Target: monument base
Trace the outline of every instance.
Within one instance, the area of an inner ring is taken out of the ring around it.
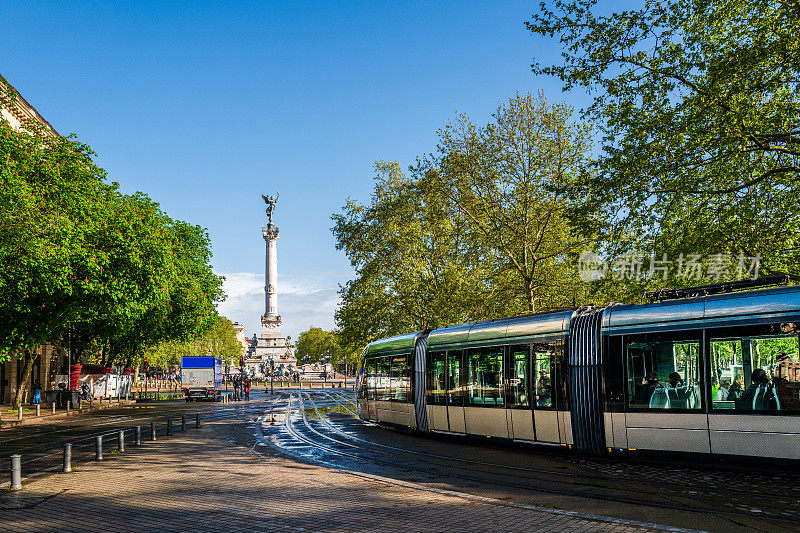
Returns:
[[[280,330],[282,322],[280,315],[262,315],[261,319],[262,325],[261,335],[252,339],[245,362],[245,366],[249,374],[259,377],[268,376],[274,367],[274,377],[280,377],[289,376],[297,370],[297,361],[293,354],[294,346],[282,335]]]

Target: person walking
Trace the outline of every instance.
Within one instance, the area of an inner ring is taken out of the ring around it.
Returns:
[[[41,403],[41,393],[42,391],[41,386],[38,381],[34,384],[33,391],[32,404],[36,405]]]

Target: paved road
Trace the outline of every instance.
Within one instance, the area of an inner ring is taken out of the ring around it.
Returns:
[[[304,460],[333,467],[406,481],[432,488],[451,490],[518,504],[549,507],[618,518],[634,523],[665,524],[682,528],[727,531],[742,529],[800,529],[800,476],[788,473],[763,473],[725,469],[613,459],[598,459],[553,452],[540,448],[490,444],[459,438],[430,438],[381,428],[353,417],[352,395],[335,391],[276,395],[254,429],[263,445]]]
[[[17,451],[30,458],[55,453],[66,439],[87,442],[86,454],[90,453],[93,434],[134,425],[149,425],[149,420],[157,419],[162,432],[165,416],[199,411],[204,420],[224,429],[225,445],[233,449],[250,449],[265,461],[291,459],[350,474],[379,483],[424,492],[557,516],[582,517],[611,526],[650,527],[665,526],[716,531],[800,529],[800,476],[788,473],[757,473],[708,468],[581,457],[533,447],[498,445],[458,438],[433,438],[389,430],[355,418],[352,392],[333,390],[256,392],[252,401],[227,405],[173,402],[150,404],[92,414],[79,420],[59,421],[43,426],[25,426],[0,432],[0,458]],[[29,464],[29,470],[60,459],[60,453]]]

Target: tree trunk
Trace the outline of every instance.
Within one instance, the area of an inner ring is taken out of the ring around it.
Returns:
[[[18,384],[16,393],[13,404],[13,408],[17,409],[22,405],[28,386],[34,363],[38,354],[34,352],[33,353],[25,349],[23,352],[25,356],[25,367],[20,381]]]
[[[533,289],[533,280],[525,280],[525,289],[527,300],[528,300],[529,310],[530,313],[536,313],[535,300],[535,295]]]

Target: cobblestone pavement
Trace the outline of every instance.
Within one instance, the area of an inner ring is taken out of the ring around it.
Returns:
[[[648,531],[644,528],[475,500],[416,489],[302,463],[280,456],[262,454],[234,443],[229,422],[218,422],[190,432],[128,450],[124,455],[107,455],[107,461],[80,463],[72,474],[52,474],[31,479],[21,491],[0,493],[0,531],[174,531],[444,531]]]

